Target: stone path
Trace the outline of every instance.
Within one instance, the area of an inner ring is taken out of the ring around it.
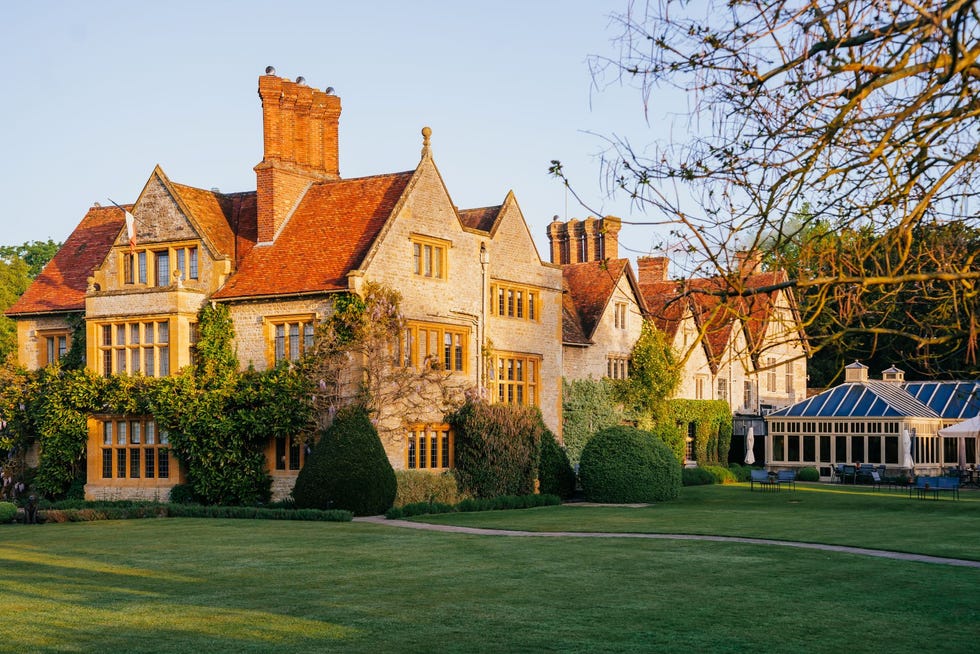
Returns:
[[[381,516],[353,518],[355,522],[368,523],[401,528],[463,534],[489,536],[591,538],[610,538],[723,542],[789,547],[868,556],[906,561],[975,568],[980,569],[980,561],[924,555],[856,547],[747,537],[679,534],[595,532],[537,532],[499,529],[490,529],[425,523],[402,520],[389,520]]]

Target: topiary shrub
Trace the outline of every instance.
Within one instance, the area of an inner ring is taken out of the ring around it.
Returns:
[[[0,502],[0,524],[11,523],[17,515],[17,506],[12,503],[3,501],[5,502]]]
[[[393,507],[403,507],[409,504],[422,503],[434,503],[454,505],[464,498],[460,492],[455,478],[451,472],[439,474],[418,470],[400,470],[395,472],[397,484],[397,490]]]
[[[360,516],[382,514],[393,505],[397,489],[396,477],[375,429],[363,407],[353,406],[340,409],[329,429],[324,432],[300,472],[292,493],[298,509],[346,509]]]
[[[574,495],[576,478],[565,449],[559,445],[553,433],[545,428],[542,433],[540,459],[538,472],[539,488],[539,493],[556,495],[563,499],[567,499]]]
[[[666,501],[678,497],[681,485],[681,467],[668,446],[652,433],[631,427],[618,426],[599,431],[588,443],[583,451],[579,470],[579,474],[585,496],[589,501],[618,503]]]
[[[812,482],[818,482],[820,477],[818,469],[812,466],[807,466],[799,469],[797,476],[797,481]]]
[[[710,485],[715,483],[715,477],[708,471],[700,467],[685,468],[682,468],[682,486]]]

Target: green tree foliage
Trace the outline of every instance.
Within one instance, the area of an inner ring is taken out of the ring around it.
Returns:
[[[16,325],[13,320],[1,313],[7,309],[25,292],[30,282],[28,264],[18,257],[12,259],[0,258],[0,363],[15,355],[17,346],[16,333]]]
[[[667,445],[653,433],[631,427],[619,426],[606,429],[596,434],[586,446],[582,454],[579,474],[585,495],[590,501],[620,503],[666,501],[678,497],[681,485],[681,466]]]
[[[676,356],[667,339],[666,335],[649,322],[645,320],[639,338],[632,349],[629,378],[615,381],[618,397],[628,412],[641,428],[648,428],[665,418],[667,402],[676,390],[681,378],[681,371]]]
[[[383,514],[392,506],[396,495],[397,485],[395,474],[368,414],[363,407],[349,406],[340,410],[329,428],[324,432],[297,478],[293,493],[297,508],[346,509],[359,516]]]
[[[30,241],[18,246],[0,246],[0,261],[12,261],[19,258],[28,265],[28,276],[32,281],[41,273],[44,267],[54,256],[62,245],[49,239],[45,241]]]
[[[206,305],[199,311],[198,324],[199,339],[197,345],[196,376],[201,386],[207,388],[220,388],[233,382],[239,366],[233,347],[234,331],[229,309],[223,304]]]
[[[562,434],[569,460],[573,465],[578,463],[582,450],[590,437],[602,429],[624,423],[625,415],[612,384],[612,380],[604,378],[597,380],[592,379],[578,380],[563,380],[562,408],[563,426]]]
[[[50,240],[46,241],[31,241],[19,246],[0,246],[0,364],[16,353],[16,327],[14,321],[1,314],[7,309],[24,293],[32,280],[38,276],[44,267],[61,245]]]
[[[576,481],[576,477],[564,448],[559,445],[553,433],[546,428],[542,429],[540,459],[538,472],[539,486],[539,493],[555,495],[563,499],[569,498],[574,494]]]
[[[842,265],[840,261],[850,256],[850,267],[844,273],[853,276],[877,274],[881,271],[905,269],[905,279],[889,285],[873,284],[842,288],[803,287],[797,290],[797,299],[808,336],[820,348],[808,366],[811,386],[824,387],[837,383],[845,365],[857,359],[879,372],[895,364],[906,372],[907,379],[976,378],[980,373],[976,340],[980,330],[980,289],[974,281],[956,279],[963,271],[980,271],[980,229],[961,222],[925,222],[913,228],[904,254],[899,258],[893,250],[870,247],[879,236],[867,227],[832,229],[828,222],[813,221],[803,230],[795,246],[780,252],[791,276],[830,277]],[[854,258],[854,252],[867,252],[866,257]]]
[[[538,408],[520,405],[490,404],[480,401],[469,401],[446,417],[455,432],[455,474],[461,490],[478,498],[489,498],[505,495],[524,495],[533,493],[538,470],[542,434],[544,429]]]

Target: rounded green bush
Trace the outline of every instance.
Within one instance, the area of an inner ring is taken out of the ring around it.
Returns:
[[[721,466],[708,465],[703,466],[704,470],[713,477],[714,483],[719,484],[733,484],[738,481],[735,473],[727,468]]]
[[[696,467],[688,468],[686,467],[682,469],[682,486],[710,485],[715,483],[715,477],[708,471],[700,467]]]
[[[817,468],[812,466],[806,466],[801,468],[800,468],[797,474],[797,480],[805,482],[818,482],[821,477]]]
[[[397,483],[394,471],[365,409],[361,407],[347,407],[338,412],[333,423],[323,434],[298,475],[293,494],[297,508],[332,509],[346,509],[359,516],[383,514],[393,505],[397,489]]]
[[[592,437],[583,450],[580,462],[579,474],[585,496],[589,501],[619,503],[665,501],[678,497],[681,485],[681,467],[671,450],[662,440],[652,433],[631,427],[619,426],[602,430]]]
[[[565,449],[559,445],[554,435],[550,430],[544,429],[541,438],[541,448],[538,475],[540,493],[556,495],[563,499],[568,499],[574,494],[576,478]]]
[[[0,524],[12,522],[16,516],[17,512],[17,506],[12,503],[3,501],[5,502],[0,502]]]

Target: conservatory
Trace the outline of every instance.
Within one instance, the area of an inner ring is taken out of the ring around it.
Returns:
[[[868,380],[868,367],[856,362],[845,368],[845,383],[775,412],[767,415],[766,462],[770,468],[796,468],[809,465],[818,468],[822,477],[830,477],[830,465],[868,463],[894,469],[905,469],[906,453],[910,455],[915,472],[922,474],[937,473],[946,465],[957,465],[956,441],[944,439],[938,433],[940,429],[980,414],[980,382],[904,382],[904,373],[894,367],[884,371],[882,380]],[[975,438],[966,444],[966,465],[978,464],[978,444]]]

